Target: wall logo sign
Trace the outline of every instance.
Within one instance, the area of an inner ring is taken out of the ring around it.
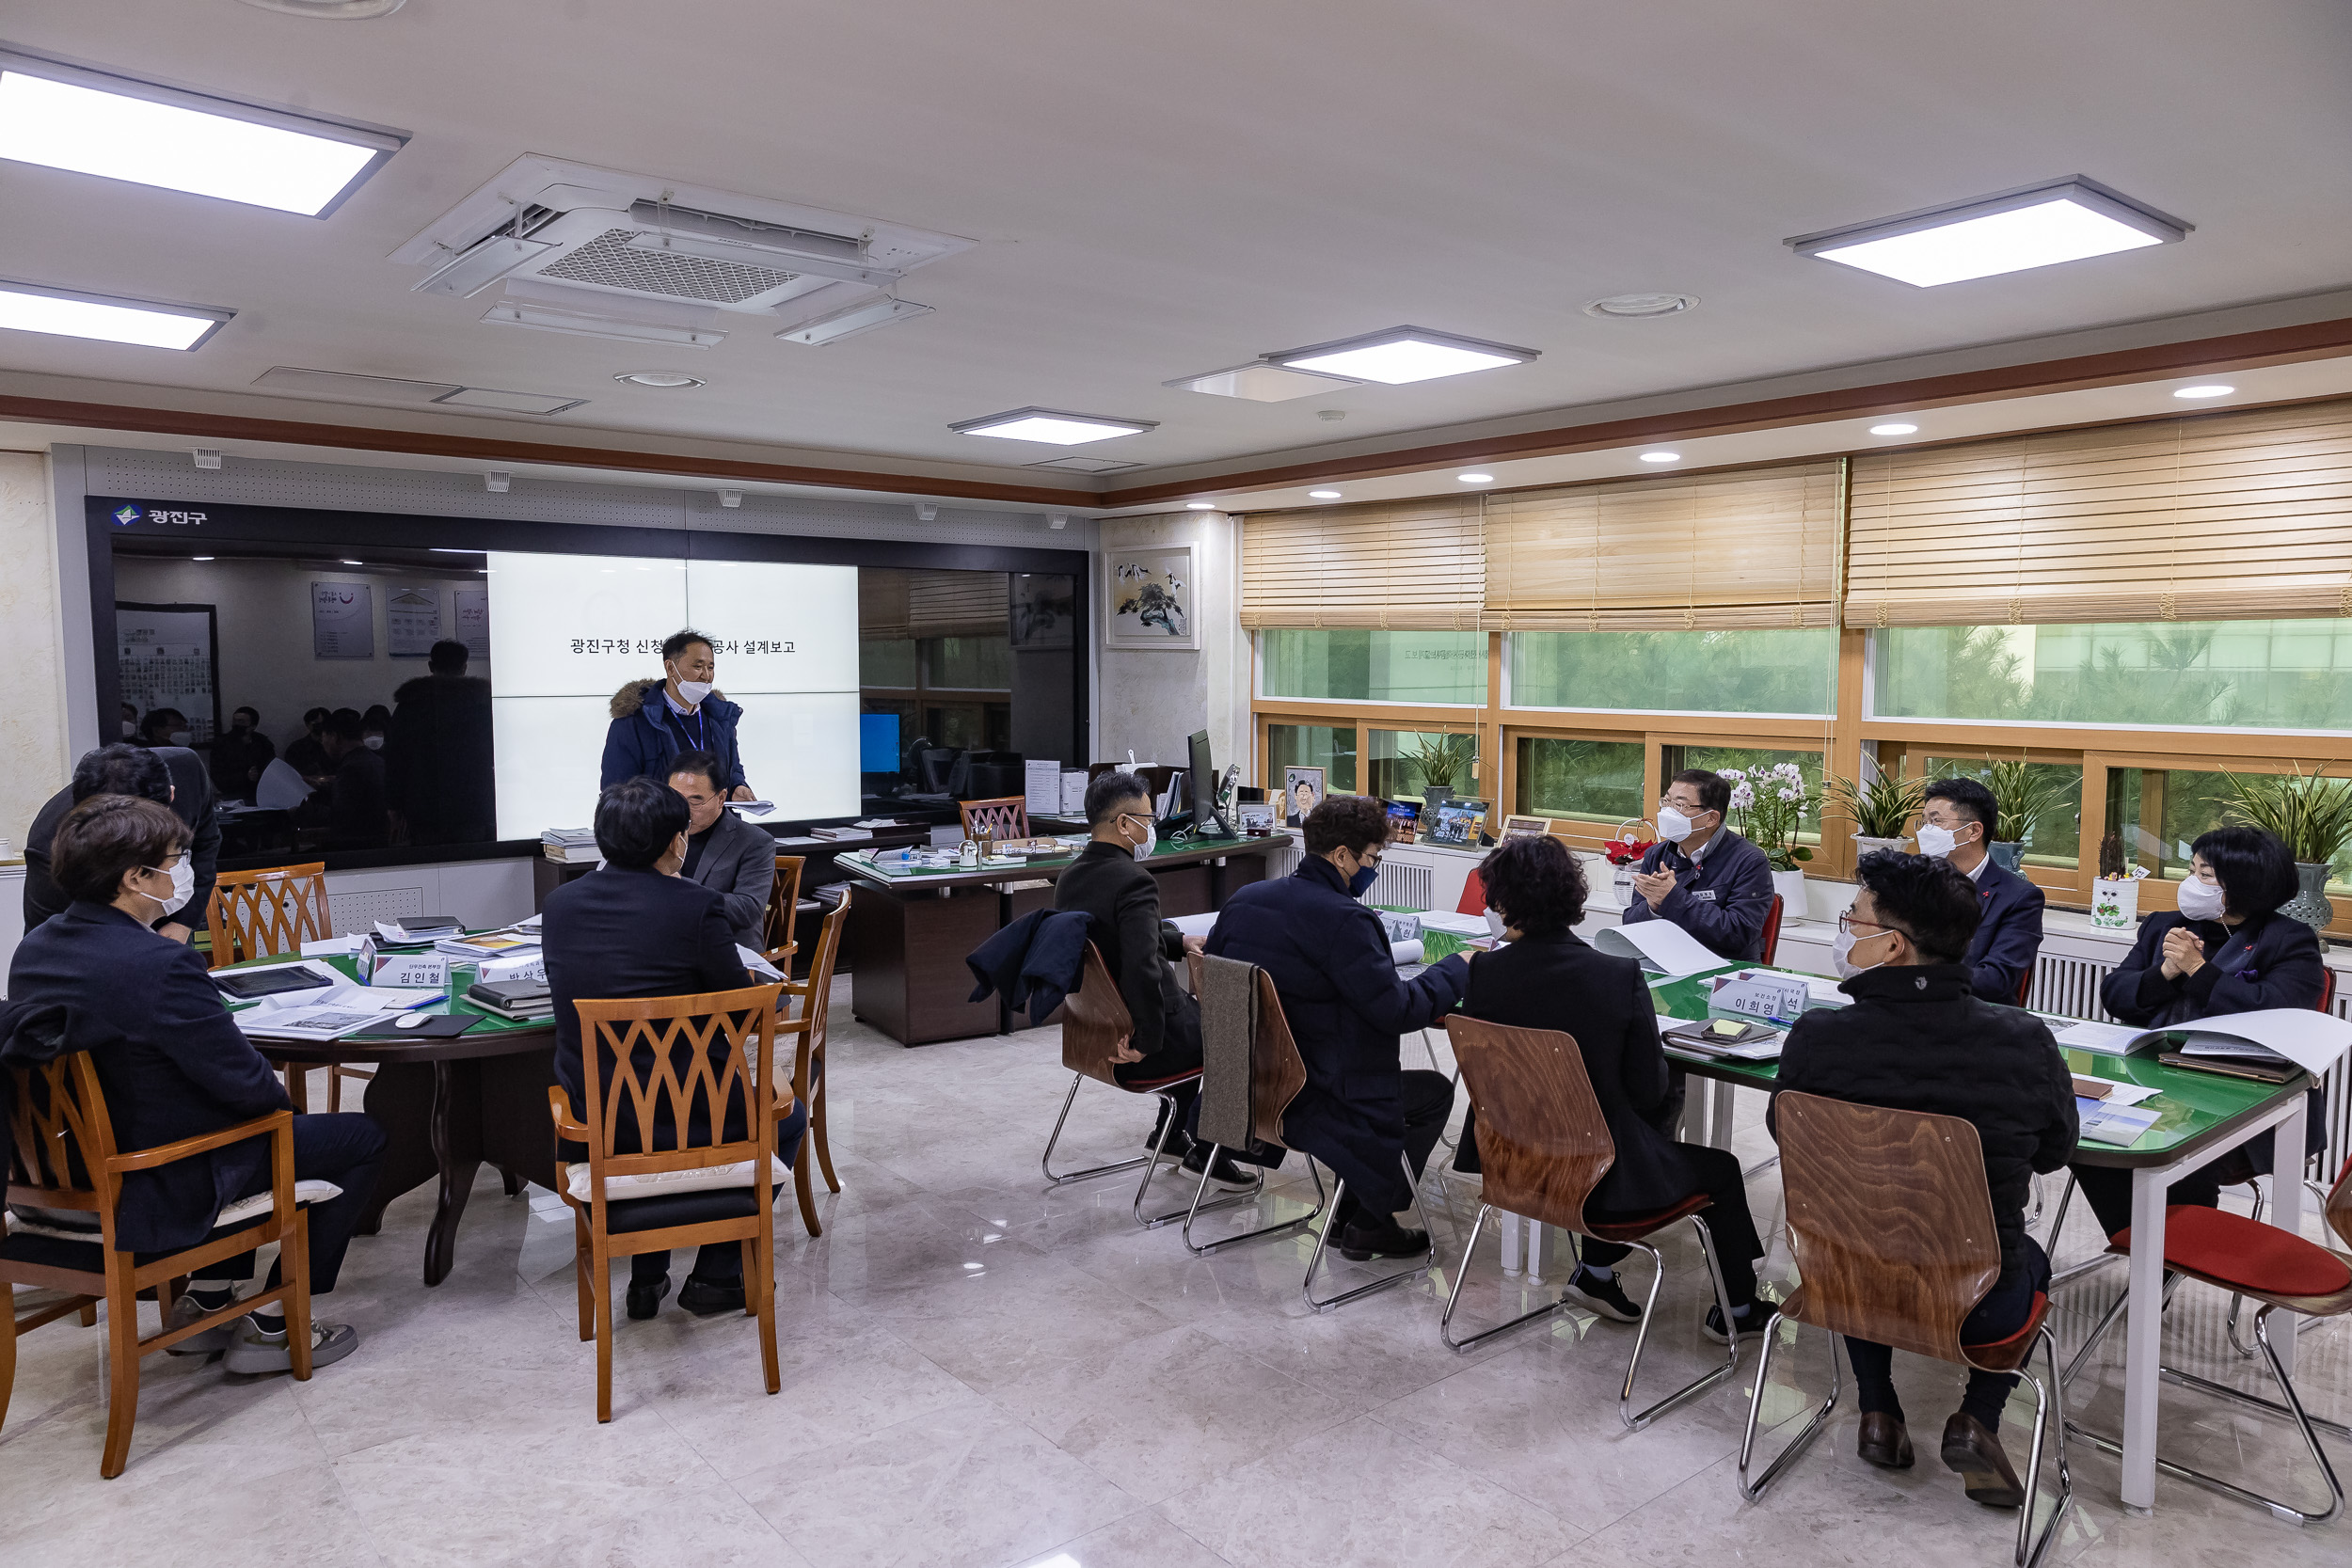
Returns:
[[[135,503],[126,503],[113,511],[112,517],[119,526],[132,526],[143,520],[158,525],[200,526],[207,521],[208,514],[202,511],[152,508],[143,508]]]
[[[138,522],[143,515],[141,508],[134,503],[126,503],[115,511],[113,515],[114,519],[119,526],[130,526]]]

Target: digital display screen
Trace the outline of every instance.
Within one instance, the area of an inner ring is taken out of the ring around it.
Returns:
[[[899,769],[899,721],[898,715],[891,713],[864,713],[859,716],[861,768],[864,773],[897,773]]]

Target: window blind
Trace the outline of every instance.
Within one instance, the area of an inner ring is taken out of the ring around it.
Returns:
[[[859,636],[863,641],[905,641],[914,637],[909,608],[908,575],[903,569],[862,567],[858,569],[859,609]]]
[[[1478,497],[1470,495],[1251,515],[1243,520],[1242,626],[1247,628],[1475,629],[1479,627],[1486,577]]]
[[[1855,457],[1851,473],[1851,528],[1844,616],[1851,626],[2237,619],[2352,614],[2352,401],[1989,440],[1944,449]]]
[[[912,635],[919,639],[945,637],[1009,637],[1009,577],[1002,572],[914,570],[907,574],[907,600]]]
[[[1839,531],[1839,465],[1835,459],[1712,474],[1589,484],[1491,496],[1487,502],[1486,626],[1497,629],[1607,631],[1825,627],[1835,625],[1836,551]]]

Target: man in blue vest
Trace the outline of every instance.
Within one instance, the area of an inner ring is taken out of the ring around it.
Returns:
[[[1642,857],[1633,879],[1633,898],[1620,918],[1623,925],[1661,918],[1680,927],[1699,943],[1729,961],[1757,961],[1763,958],[1763,932],[1774,895],[1769,861],[1764,852],[1724,824],[1732,795],[1729,782],[1709,769],[1687,769],[1675,775],[1661,800],[1658,819],[1661,841]]]
[[[1928,785],[1918,845],[1921,853],[1946,860],[1970,879],[1980,899],[1982,916],[1965,955],[1974,994],[1988,1001],[2019,1005],[2021,984],[2033,973],[2042,938],[2043,893],[2024,877],[2002,867],[1988,855],[1998,810],[1989,788],[1976,780],[1954,777],[1936,781]]]

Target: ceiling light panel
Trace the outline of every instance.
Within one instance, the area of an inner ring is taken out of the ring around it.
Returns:
[[[2173,243],[2185,238],[2191,226],[2133,201],[2087,179],[2075,177],[1937,209],[1791,239],[1787,243],[1797,251],[1924,288]]]
[[[1351,379],[1398,385],[1529,362],[1538,357],[1538,351],[1404,326],[1357,338],[1267,355],[1265,360],[1281,367]]]
[[[1115,420],[1034,407],[1028,407],[953,424],[948,427],[957,433],[1065,445],[1075,445],[1114,437],[1142,434],[1156,427],[1156,421]]]
[[[199,307],[170,306],[0,280],[0,328],[182,351],[197,349],[236,314],[230,309]]]
[[[1360,383],[1354,378],[1312,373],[1262,362],[1168,381],[1162,384],[1170,388],[1266,403],[1286,401]]]
[[[1919,427],[1914,423],[1898,421],[1879,424],[1869,427],[1869,434],[1882,436],[1897,436],[1915,434]]]
[[[276,393],[334,401],[391,404],[428,404],[463,389],[459,384],[429,383],[413,380],[279,366],[271,368],[252,383],[255,388]]]
[[[804,324],[775,334],[780,339],[813,346],[819,346],[857,336],[879,327],[933,313],[932,307],[893,297],[882,297],[831,312]]]
[[[1025,465],[1025,467],[1088,474],[1106,474],[1144,467],[1140,461],[1073,454],[1041,460]]]
[[[310,216],[326,216],[405,144],[403,134],[348,125],[175,89],[0,52],[0,157]]]
[[[2172,395],[2178,399],[2203,400],[2228,396],[2235,390],[2234,386],[2220,384],[2201,384],[2175,389]]]
[[[564,396],[467,388],[462,388],[434,401],[441,406],[483,409],[536,415],[551,415],[581,405],[588,400]]]

